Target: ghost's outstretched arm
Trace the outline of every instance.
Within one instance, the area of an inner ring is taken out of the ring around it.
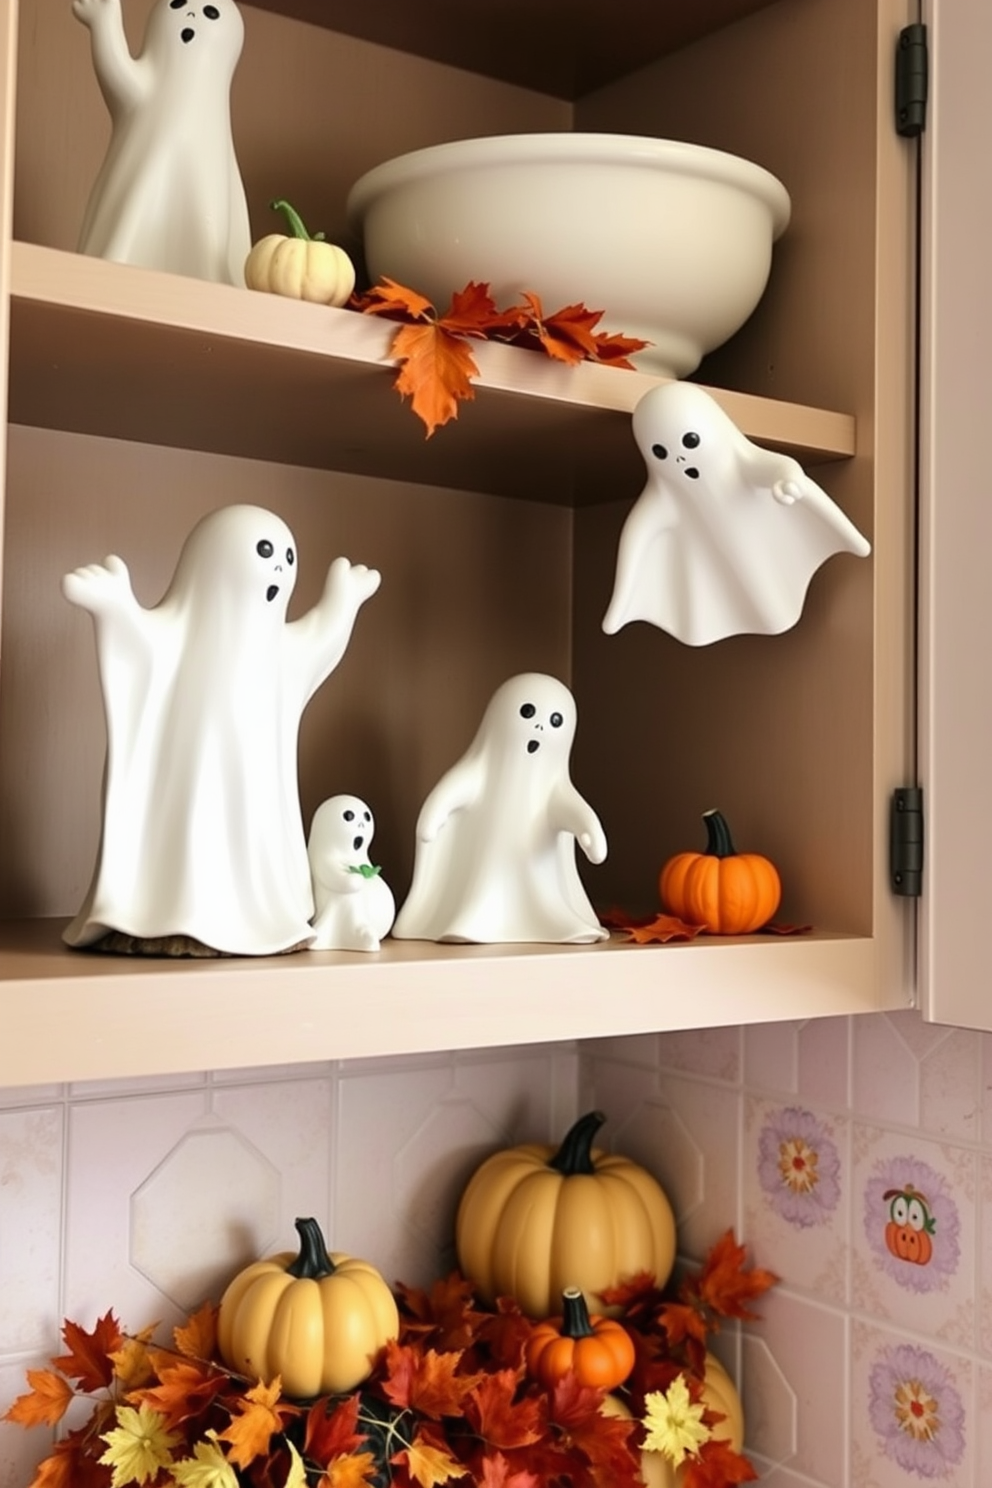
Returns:
[[[481,792],[484,772],[482,759],[478,756],[470,754],[462,759],[446,773],[430,793],[422,806],[418,819],[416,833],[418,841],[429,842],[434,840],[452,814],[474,803]]]
[[[112,554],[101,564],[87,565],[63,576],[62,592],[69,602],[89,612],[93,619],[101,668],[135,665],[147,661],[152,645],[150,613],[140,606],[133,593],[127,566],[118,556]]]
[[[341,660],[348,645],[359,609],[379,588],[381,577],[379,572],[364,565],[352,565],[347,558],[339,557],[330,566],[320,602],[304,616],[287,627],[292,645],[297,650],[305,679],[305,695],[308,699]]]
[[[567,832],[575,837],[589,861],[595,864],[601,863],[607,857],[607,840],[601,824],[596,814],[571,782],[562,782],[553,796],[550,809],[552,827],[559,832]]]
[[[134,105],[141,97],[143,68],[131,57],[124,29],[121,10],[121,0],[72,0],[72,12],[90,31],[94,71],[112,119]]]

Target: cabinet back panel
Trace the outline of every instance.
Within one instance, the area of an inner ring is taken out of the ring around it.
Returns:
[[[416,815],[429,789],[469,743],[494,687],[517,671],[539,670],[570,677],[571,515],[564,508],[13,426],[10,431],[0,735],[0,918],[74,913],[88,882],[97,841],[104,735],[91,622],[60,596],[61,575],[115,551],[128,562],[137,598],[146,606],[158,602],[171,576],[183,539],[200,515],[218,505],[242,500],[268,507],[286,518],[298,541],[301,572],[290,615],[298,615],[318,598],[328,564],[339,554],[380,568],[383,586],[361,611],[345,658],[314,698],[303,719],[300,747],[301,796],[305,823],[325,796],[348,790],[368,800],[377,817],[376,858],[397,895],[409,885]]]
[[[310,226],[354,251],[345,228],[344,207],[348,189],[365,170],[398,153],[450,139],[487,133],[569,128],[572,108],[560,100],[281,17],[244,4],[245,44],[232,89],[232,125],[255,238],[282,227],[267,205],[274,196],[290,199]],[[23,240],[61,248],[74,248],[87,199],[109,136],[109,119],[91,65],[88,33],[60,0],[21,0],[14,236]],[[124,9],[132,54],[139,50],[152,0],[127,0]]]

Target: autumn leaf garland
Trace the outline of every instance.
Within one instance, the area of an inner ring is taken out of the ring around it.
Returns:
[[[553,359],[569,366],[587,360],[632,370],[629,357],[650,344],[643,340],[597,330],[603,311],[591,311],[581,304],[569,305],[547,316],[538,295],[524,291],[521,302],[503,311],[497,307],[488,284],[472,282],[452,296],[450,307],[441,315],[427,298],[387,277],[380,283],[361,295],[353,296],[348,308],[404,322],[391,341],[390,353],[401,365],[394,385],[425,425],[428,439],[437,428],[457,417],[459,401],[474,399],[473,379],[480,374],[469,345],[472,340],[493,340],[543,351]]]
[[[63,1426],[72,1402],[86,1398],[92,1410],[87,1422],[64,1433],[28,1488],[125,1488],[131,1484],[185,1488],[438,1488],[447,1483],[499,1488],[640,1488],[640,1448],[653,1443],[682,1460],[681,1488],[730,1488],[757,1476],[747,1458],[710,1434],[720,1417],[704,1404],[706,1337],[726,1318],[752,1318],[751,1303],[777,1280],[770,1272],[746,1266],[744,1249],[729,1230],[714,1246],[700,1272],[686,1276],[675,1292],[658,1290],[651,1276],[636,1276],[604,1296],[635,1340],[636,1364],[623,1393],[630,1415],[603,1414],[604,1392],[584,1386],[570,1371],[549,1391],[526,1375],[523,1355],[533,1324],[505,1297],[492,1311],[477,1308],[471,1284],[456,1272],[427,1290],[397,1286],[401,1336],[383,1350],[368,1381],[351,1395],[303,1402],[283,1398],[280,1379],[251,1382],[216,1362],[216,1309],[207,1303],[172,1333],[172,1348],[156,1346],[152,1328],[128,1336],[111,1310],[89,1331],[67,1320],[62,1333],[66,1352],[27,1374],[28,1388],[2,1418],[26,1426]]]

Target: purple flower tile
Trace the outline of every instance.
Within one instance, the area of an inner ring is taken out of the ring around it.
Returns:
[[[766,1118],[758,1137],[758,1177],[761,1188],[772,1208],[791,1225],[803,1229],[823,1224],[840,1201],[840,1159],[837,1149],[824,1124],[810,1112],[794,1105],[773,1112]]]
[[[963,1401],[949,1369],[926,1349],[909,1343],[881,1348],[869,1372],[869,1419],[882,1454],[913,1476],[927,1480],[946,1479],[963,1460],[965,1452],[965,1413]]]

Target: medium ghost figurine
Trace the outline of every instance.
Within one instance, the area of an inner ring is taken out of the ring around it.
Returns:
[[[323,802],[313,816],[308,844],[315,907],[311,949],[338,949],[375,952],[393,924],[395,909],[394,896],[380,875],[379,868],[370,863],[368,850],[376,828],[372,814],[365,802],[353,795],[338,795]]]
[[[646,620],[690,645],[699,646],[741,633],[779,634],[797,623],[812,574],[831,555],[844,551],[863,557],[871,545],[794,459],[752,444],[705,390],[684,381],[658,385],[641,398],[633,413],[633,433],[647,470],[647,482],[624,523],[618,548],[614,590],[601,628],[612,635],[632,620]]]
[[[145,610],[134,597],[126,564],[116,555],[65,576],[64,597],[93,615],[107,732],[102,831],[93,878],[81,910],[63,936],[70,946],[87,947],[107,938],[106,949],[270,954],[305,946],[312,938],[313,898],[297,780],[297,739],[303,708],[345,653],[360,606],[379,588],[379,573],[340,557],[331,564],[319,603],[297,621],[286,622],[287,607],[298,571],[293,534],[280,518],[256,506],[234,505],[208,513],[188,535],[167,592],[157,606]]]
[[[509,679],[493,695],[469,750],[440,780],[425,800],[417,821],[415,862],[411,891],[394,924],[394,938],[487,943],[514,942],[583,943],[607,938],[581,885],[575,862],[575,840],[593,864],[605,860],[607,841],[597,816],[571,783],[568,762],[576,726],[576,707],[568,688],[551,676],[529,672]]]
[[[229,94],[231,82],[243,45],[244,23],[234,0],[157,0],[150,14],[140,56],[132,58],[127,44],[119,0],[72,0],[73,13],[90,30],[93,67],[111,117],[111,139],[87,205],[78,245],[80,251],[91,256],[243,286],[244,264],[251,247],[249,216],[232,137]]]

